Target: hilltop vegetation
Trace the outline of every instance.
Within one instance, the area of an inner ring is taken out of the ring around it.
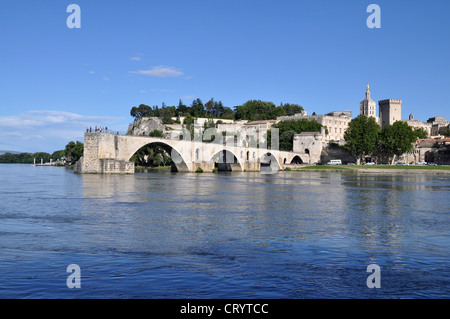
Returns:
[[[150,106],[143,104],[131,108],[130,115],[135,118],[146,117],[161,117],[164,124],[172,124],[172,117],[183,117],[190,116],[196,118],[204,118],[208,117],[222,119],[245,120],[251,121],[275,119],[280,116],[293,115],[302,111],[303,107],[297,104],[281,103],[278,107],[272,102],[257,100],[250,100],[241,105],[235,106],[231,108],[223,105],[222,101],[215,101],[213,98],[204,104],[201,99],[197,98],[192,102],[190,106],[185,105],[180,99],[178,106],[167,106],[163,102],[161,107],[157,106],[150,107]]]

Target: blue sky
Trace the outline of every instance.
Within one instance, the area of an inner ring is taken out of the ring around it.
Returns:
[[[309,112],[321,114],[335,110],[351,110],[355,116],[359,114],[359,102],[364,99],[365,86],[369,82],[373,100],[396,98],[403,100],[402,116],[405,120],[411,112],[420,120],[425,121],[430,117],[440,115],[450,119],[450,103],[447,98],[450,87],[450,1],[396,1],[326,0],[308,1],[292,0],[270,1],[261,0],[191,1],[46,0],[42,1],[4,0],[0,7],[0,150],[54,152],[73,140],[83,141],[85,126],[103,125],[124,132],[132,119],[129,115],[130,108],[139,104],[158,105],[177,105],[180,98],[187,105],[195,98],[221,100],[226,106],[233,107],[251,99],[300,104]],[[381,29],[368,29],[366,7],[373,2],[381,7]],[[74,3],[81,7],[81,29],[69,29],[66,24],[68,5]]]

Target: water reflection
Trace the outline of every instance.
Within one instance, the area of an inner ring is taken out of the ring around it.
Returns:
[[[335,297],[339,298],[384,297],[427,297],[448,298],[450,269],[448,259],[450,249],[449,226],[449,206],[450,176],[410,174],[404,175],[363,174],[334,172],[280,172],[276,174],[240,173],[199,174],[163,172],[128,175],[76,175],[62,168],[41,168],[0,165],[0,173],[3,182],[0,186],[0,247],[1,297],[74,297],[73,292],[66,288],[64,275],[67,264],[76,263],[82,267],[84,287],[76,292],[78,297],[143,297],[276,298]],[[375,294],[365,287],[367,264],[378,263],[383,270],[382,289]]]
[[[107,175],[82,175],[84,222],[86,226],[83,235],[84,245],[101,246],[103,250],[124,253],[142,253],[159,260],[170,256],[172,261],[181,259],[186,267],[213,274],[236,270],[237,265],[248,265],[238,270],[247,276],[261,266],[269,273],[271,268],[283,269],[294,276],[289,280],[296,280],[299,262],[310,271],[331,271],[332,265],[364,270],[369,263],[378,263],[393,269],[431,263],[426,257],[432,250],[437,257],[449,248],[448,237],[442,240],[442,234],[447,234],[449,207],[447,197],[450,186],[450,178],[415,174],[401,175],[384,175],[332,172],[281,172],[271,175],[241,172],[209,174],[159,172],[155,173],[139,173],[133,176]]]

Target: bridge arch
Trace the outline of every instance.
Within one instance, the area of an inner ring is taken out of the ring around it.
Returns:
[[[281,166],[277,157],[273,154],[269,152],[265,152],[259,159],[261,172],[264,173],[269,173],[275,171],[281,170]]]
[[[209,161],[210,162],[214,162],[219,171],[243,171],[243,167],[241,162],[234,152],[231,151],[227,149],[222,149],[214,154]]]
[[[172,171],[183,172],[188,172],[189,168],[187,162],[182,154],[182,152],[169,141],[165,139],[153,138],[152,139],[148,138],[136,137],[136,139],[142,139],[137,143],[133,143],[133,147],[128,148],[128,151],[125,157],[129,160],[142,148],[148,145],[155,145],[159,146],[167,152],[172,159]]]
[[[291,164],[303,164],[303,161],[300,156],[296,155],[292,158],[292,159],[290,163]]]

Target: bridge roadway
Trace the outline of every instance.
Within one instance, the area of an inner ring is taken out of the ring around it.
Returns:
[[[74,173],[129,174],[134,174],[134,163],[129,160],[142,147],[149,144],[155,144],[160,146],[168,152],[174,163],[173,169],[180,172],[193,172],[200,168],[209,173],[216,167],[234,171],[259,171],[263,170],[275,171],[283,169],[294,161],[304,163],[309,163],[309,154],[272,150],[265,148],[252,147],[243,145],[239,146],[238,143],[206,143],[197,141],[168,139],[145,136],[123,135],[108,133],[85,133],[84,140],[84,154],[76,164],[74,169]]]

